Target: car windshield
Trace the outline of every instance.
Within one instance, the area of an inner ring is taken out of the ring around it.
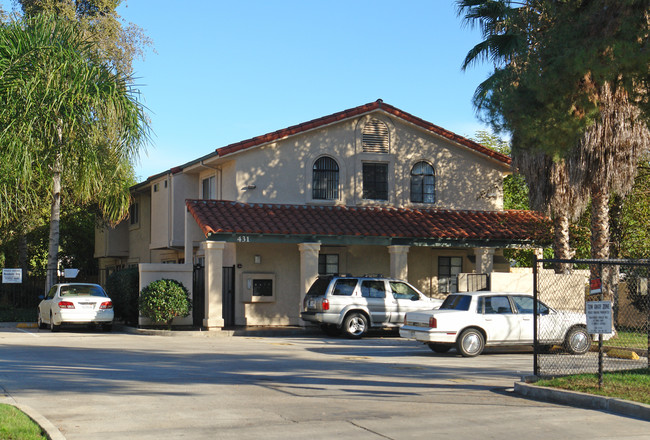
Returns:
[[[69,285],[67,286],[62,286],[60,289],[60,296],[92,296],[105,297],[106,295],[101,287],[94,285]]]
[[[439,309],[461,310],[465,311],[469,310],[470,305],[471,301],[471,296],[467,295],[449,295],[444,301],[442,305],[441,305]]]
[[[325,295],[330,282],[332,278],[318,278],[312,285],[307,293],[307,296],[323,296]]]

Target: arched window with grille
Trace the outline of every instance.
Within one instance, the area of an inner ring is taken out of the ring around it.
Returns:
[[[414,165],[411,171],[411,202],[418,203],[435,203],[435,172],[433,167],[426,162],[422,161]]]
[[[312,198],[318,200],[338,200],[339,173],[339,167],[337,163],[333,158],[326,156],[318,158],[313,166]]]

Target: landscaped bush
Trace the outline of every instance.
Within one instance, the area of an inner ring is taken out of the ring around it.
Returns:
[[[170,329],[172,320],[176,317],[184,317],[189,315],[191,310],[192,305],[188,295],[187,289],[179,281],[167,279],[162,279],[151,283],[140,292],[139,304],[141,315],[158,324],[165,323]]]
[[[107,279],[106,284],[106,290],[114,305],[114,310],[117,319],[121,319],[128,324],[136,325],[138,321],[139,270],[135,267],[124,269],[111,273]]]

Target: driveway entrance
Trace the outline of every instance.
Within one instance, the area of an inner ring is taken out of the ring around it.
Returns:
[[[488,351],[478,358],[463,358],[452,352],[437,355],[423,345],[393,337],[356,340],[300,336],[292,337],[205,337],[206,332],[182,336],[156,336],[80,331],[51,332],[0,328],[0,385],[8,399],[30,406],[50,420],[69,439],[278,439],[307,438],[314,439],[511,438],[541,439],[556,438],[590,439],[608,437],[620,439],[647,437],[647,423],[602,412],[531,401],[510,394],[514,382],[532,370],[532,351]]]

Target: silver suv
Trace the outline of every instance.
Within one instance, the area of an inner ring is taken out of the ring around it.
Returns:
[[[370,327],[399,327],[403,322],[405,313],[418,310],[429,310],[440,307],[442,300],[427,297],[405,281],[380,277],[324,276],[318,278],[311,286],[303,301],[302,320],[319,324],[324,332],[329,335],[336,335],[342,332],[349,338],[361,338]]]

